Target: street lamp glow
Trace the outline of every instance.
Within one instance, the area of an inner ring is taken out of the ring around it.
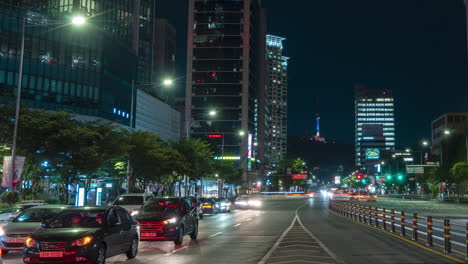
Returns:
[[[72,18],[72,24],[77,25],[82,25],[86,23],[86,19],[82,16],[76,16]]]
[[[169,79],[165,79],[163,82],[164,85],[167,86],[172,85],[173,84],[173,80]]]
[[[215,174],[215,177],[219,177],[219,174]]]
[[[385,165],[385,162],[383,161],[380,163],[383,165]]]
[[[424,146],[428,146],[429,144],[429,142],[427,141],[423,141],[422,144]]]
[[[239,131],[239,136],[244,136],[245,134],[245,132],[243,131]]]
[[[216,116],[217,112],[215,110],[211,110],[209,113],[209,115],[213,117]]]
[[[444,130],[444,134],[446,135],[450,135],[451,134],[450,130]]]
[[[412,150],[408,148],[405,149],[406,152],[410,152]]]

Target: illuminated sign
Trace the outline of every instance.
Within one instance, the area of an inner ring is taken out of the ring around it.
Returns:
[[[305,180],[307,177],[307,175],[305,174],[292,174],[292,179],[295,180]]]
[[[338,185],[341,184],[341,177],[339,176],[335,176],[334,179],[334,183]]]
[[[366,159],[369,160],[376,160],[380,158],[380,150],[378,149],[366,149]]]
[[[411,157],[405,157],[402,159],[406,162],[411,162],[415,160]]]
[[[78,195],[78,199],[77,206],[84,206],[85,194],[85,188],[79,188]]]
[[[240,160],[240,157],[236,156],[225,156],[221,157],[214,157],[215,160]]]
[[[221,138],[224,136],[221,134],[210,134],[209,133],[208,138]]]

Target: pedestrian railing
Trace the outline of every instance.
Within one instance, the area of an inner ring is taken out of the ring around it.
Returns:
[[[415,213],[408,215],[403,211],[389,210],[385,208],[380,208],[362,205],[355,203],[339,201],[329,201],[329,209],[348,218],[376,228],[380,228],[384,230],[415,241],[419,241],[428,247],[439,247],[447,254],[454,252],[465,257],[468,263],[468,258],[466,258],[468,254],[468,223],[465,225],[455,223],[451,223],[449,219],[439,220],[429,216],[422,218]]]

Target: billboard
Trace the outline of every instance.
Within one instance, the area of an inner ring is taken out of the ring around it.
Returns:
[[[292,174],[292,179],[295,180],[303,180],[307,179],[307,175],[305,174]]]
[[[341,184],[341,177],[339,176],[335,176],[334,179],[334,183],[337,185]]]
[[[380,159],[380,150],[376,148],[369,148],[371,149],[366,149],[365,155],[367,160],[376,160]]]

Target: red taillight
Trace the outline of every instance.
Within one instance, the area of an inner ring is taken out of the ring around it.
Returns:
[[[25,262],[31,262],[31,258],[29,257],[27,257],[22,260]]]
[[[79,262],[83,261],[87,261],[87,258],[83,257],[77,257],[76,256],[75,261]]]

